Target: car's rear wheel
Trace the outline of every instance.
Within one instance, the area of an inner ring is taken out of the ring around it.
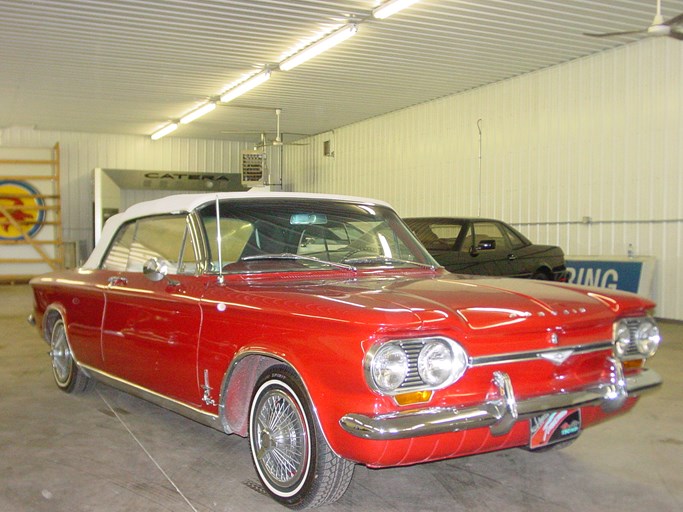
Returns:
[[[539,269],[533,273],[531,278],[535,280],[552,280],[552,277],[547,271]]]
[[[68,393],[82,392],[90,388],[92,384],[92,380],[79,369],[72,355],[71,348],[67,336],[64,322],[61,318],[55,321],[50,332],[50,354],[52,362],[53,374],[57,386],[62,390]]]
[[[338,500],[345,492],[351,480],[354,464],[334,454],[322,435],[312,417],[311,409],[300,381],[288,367],[276,366],[264,373],[259,380],[252,398],[249,415],[249,436],[252,458],[259,478],[270,495],[280,503],[294,509],[315,507]]]

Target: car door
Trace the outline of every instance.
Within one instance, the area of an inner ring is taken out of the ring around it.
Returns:
[[[472,223],[474,243],[470,251],[473,258],[479,260],[479,264],[482,274],[486,275],[505,276],[514,276],[517,272],[517,257],[514,253],[502,223],[490,220],[481,220]]]
[[[197,378],[196,357],[201,318],[199,303],[202,287],[195,275],[196,259],[187,215],[165,215],[141,219],[122,225],[103,261],[103,269],[110,272],[105,292],[106,302],[103,324],[102,349],[105,370],[113,376],[163,395],[196,405],[201,399]],[[145,266],[149,272],[154,265],[157,270],[165,268],[165,272],[145,275]]]
[[[535,253],[530,242],[524,238],[510,227],[501,223],[501,227],[505,234],[509,242],[509,249],[507,257],[510,267],[511,275],[518,277],[531,277],[539,266],[540,258],[536,257]]]
[[[509,258],[509,243],[498,222],[486,220],[470,222],[459,239],[453,260],[444,265],[448,271],[480,275],[500,276],[510,275],[512,271]]]
[[[428,219],[412,219],[408,224],[423,245],[440,265],[452,272],[468,273],[473,264],[476,264],[470,256],[468,252],[459,250],[456,241],[463,239],[469,225],[458,219],[443,218],[434,220]]]

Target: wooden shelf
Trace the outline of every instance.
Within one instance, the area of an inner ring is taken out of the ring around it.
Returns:
[[[19,226],[32,225],[36,222],[32,221],[16,221],[16,220],[11,224]],[[61,222],[57,221],[43,221],[41,224],[45,226],[46,225],[61,226]]]
[[[13,264],[20,263],[18,264],[31,263],[39,263],[50,262],[56,264],[61,261],[57,259],[33,258],[0,258],[0,264]]]
[[[21,165],[51,165],[55,166],[59,165],[59,158],[51,160],[47,160],[25,159],[27,160],[19,159],[0,159],[0,164]]]
[[[36,175],[27,175],[5,176],[1,176],[3,180],[24,181],[50,181],[58,179],[54,176]]]
[[[0,258],[0,264],[29,265],[34,265],[38,263],[45,263],[53,270],[58,270],[64,267],[64,255],[62,235],[62,222],[60,188],[60,150],[58,142],[52,149],[52,159],[0,159],[0,165],[17,166],[29,166],[36,165],[51,166],[52,173],[39,175],[32,173],[5,175],[0,174],[0,180],[28,182],[51,182],[52,193],[42,191],[36,194],[19,194],[15,195],[1,194],[0,198],[5,200],[33,198],[43,203],[30,206],[0,203],[0,222],[7,224],[21,234],[21,238],[0,240],[0,246],[28,246],[33,248],[34,254],[26,257]],[[52,239],[34,240],[21,228],[36,222],[21,220],[20,216],[10,214],[18,211],[33,212],[40,211],[44,212],[43,226],[52,226]],[[3,275],[0,268],[0,282],[24,282],[34,276],[28,274],[21,274]],[[53,201],[53,204],[44,204],[45,200]]]
[[[55,210],[59,210],[60,206],[58,205],[53,205],[49,206],[33,206],[29,207],[19,206],[4,206],[4,210],[9,211],[42,211]]]
[[[17,240],[0,240],[0,245],[57,245],[58,242],[54,240],[31,240],[30,242],[23,239],[19,239]]]

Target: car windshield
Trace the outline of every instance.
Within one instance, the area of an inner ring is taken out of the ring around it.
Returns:
[[[216,225],[216,208],[214,203],[199,209],[199,214],[208,244],[211,271],[218,271],[221,265],[225,272],[253,271],[257,272],[310,269],[354,269],[364,267],[409,267],[438,266],[394,212],[387,207],[336,201],[277,199],[226,201],[220,203],[220,229]],[[220,231],[220,263],[217,240]]]

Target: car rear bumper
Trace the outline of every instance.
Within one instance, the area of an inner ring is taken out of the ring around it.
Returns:
[[[557,282],[568,282],[569,276],[569,274],[565,266],[560,269],[555,269],[553,272],[553,280]]]
[[[606,412],[618,411],[624,404],[629,395],[637,395],[657,387],[662,383],[660,376],[652,370],[644,369],[638,375],[624,376],[621,364],[613,361],[614,372],[610,381],[580,390],[550,394],[517,401],[508,374],[501,372],[494,372],[488,399],[484,403],[464,408],[431,408],[401,412],[387,415],[370,416],[352,413],[340,418],[340,424],[345,431],[357,437],[373,440],[385,440],[400,439],[489,427],[493,435],[502,435],[507,433],[517,421],[555,411],[586,406],[600,405]]]

